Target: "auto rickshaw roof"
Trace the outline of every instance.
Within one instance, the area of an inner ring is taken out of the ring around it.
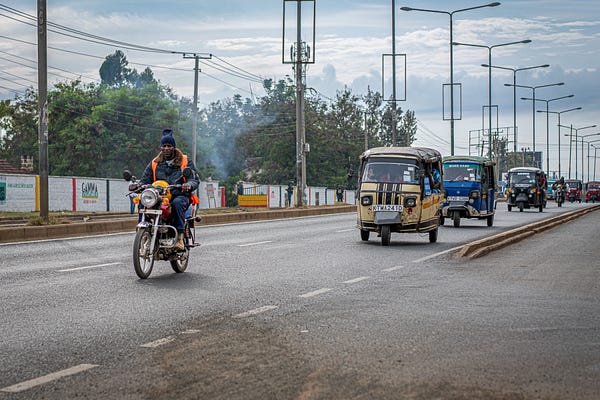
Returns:
[[[460,155],[455,155],[453,156],[446,156],[443,158],[443,162],[460,162],[465,161],[479,163],[487,166],[496,164],[495,162],[487,158],[478,156]]]
[[[422,147],[378,147],[376,148],[372,148],[367,150],[360,155],[360,160],[375,156],[400,156],[416,158],[428,162],[433,162],[440,161],[442,158],[441,153],[434,149]]]
[[[516,167],[509,170],[508,173],[521,172],[544,172],[540,169],[535,167]]]

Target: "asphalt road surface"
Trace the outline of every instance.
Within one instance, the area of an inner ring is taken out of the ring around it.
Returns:
[[[493,227],[487,228],[484,221],[462,220],[460,228],[440,227],[438,243],[429,244],[427,234],[392,234],[391,246],[383,247],[373,234],[369,242],[361,242],[353,214],[199,228],[202,246],[194,250],[187,273],[175,274],[167,263],[157,262],[149,280],[138,280],[131,264],[133,234],[2,245],[0,267],[0,399],[520,399],[598,399],[600,391],[600,212],[595,212],[476,260],[456,259],[449,250],[474,240],[586,205],[570,204],[560,210],[552,205],[542,213],[531,211],[508,213],[501,203]]]

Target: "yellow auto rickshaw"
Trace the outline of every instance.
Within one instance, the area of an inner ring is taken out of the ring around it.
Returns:
[[[358,187],[357,224],[363,241],[369,241],[370,232],[377,232],[383,246],[389,246],[392,232],[429,232],[429,242],[433,243],[437,241],[444,195],[442,172],[442,156],[437,150],[420,147],[380,147],[367,150],[360,157],[360,171]]]

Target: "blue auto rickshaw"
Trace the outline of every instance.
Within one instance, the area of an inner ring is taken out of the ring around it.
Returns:
[[[492,226],[496,207],[496,193],[497,189],[495,169],[495,162],[483,157],[473,156],[448,156],[443,159],[443,183],[445,191],[445,202],[442,209],[442,225],[445,218],[452,218],[454,227],[459,227],[461,218],[467,218],[486,219],[488,228]]]

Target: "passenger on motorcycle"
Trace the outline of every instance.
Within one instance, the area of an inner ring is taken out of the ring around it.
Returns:
[[[171,191],[172,197],[171,201],[173,224],[178,233],[178,237],[174,249],[182,252],[185,248],[183,239],[185,216],[186,211],[190,204],[191,193],[197,189],[199,184],[197,177],[197,172],[193,161],[185,155],[177,148],[173,132],[169,129],[164,129],[160,144],[160,152],[147,166],[140,181],[141,185],[150,184],[158,180],[168,181],[169,185],[182,184],[182,190],[174,189]],[[193,173],[190,178],[184,178],[182,171],[186,166],[192,169]],[[130,184],[129,190],[135,190],[136,187],[132,188]]]

